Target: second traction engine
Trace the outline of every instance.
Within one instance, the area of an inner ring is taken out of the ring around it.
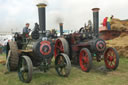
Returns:
[[[115,69],[118,67],[119,59],[119,57],[117,52],[115,48],[110,48],[112,47],[106,48],[106,44],[104,40],[99,38],[99,8],[94,8],[93,10],[92,8],[93,14],[93,26],[91,21],[88,21],[88,25],[81,28],[80,29],[78,32],[70,33],[72,34],[63,35],[62,38],[59,38],[56,40],[54,53],[55,57],[59,54],[57,53],[66,53],[70,58],[72,62],[72,63],[79,64],[82,70],[87,72],[90,71],[90,70],[92,66],[92,60],[95,56],[98,62],[101,61],[102,56],[104,56],[104,60],[107,68],[116,70]]]

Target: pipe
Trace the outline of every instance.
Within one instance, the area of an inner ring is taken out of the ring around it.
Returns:
[[[94,8],[92,9],[93,13],[93,26],[94,36],[99,37],[99,10],[101,9],[97,8]]]
[[[60,29],[60,36],[64,35],[63,34],[63,23],[59,23]]]
[[[39,21],[40,30],[42,31],[42,37],[45,37],[46,26],[45,17],[46,19],[45,14],[45,9],[47,5],[43,3],[38,3],[40,4],[37,4],[38,9]]]

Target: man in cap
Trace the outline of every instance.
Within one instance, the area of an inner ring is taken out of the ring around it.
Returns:
[[[26,25],[23,29],[23,35],[25,38],[29,37],[29,25],[31,24],[27,23],[26,24]]]

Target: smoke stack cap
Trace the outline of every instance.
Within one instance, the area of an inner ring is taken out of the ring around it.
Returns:
[[[101,9],[99,8],[93,8],[92,10],[93,12],[97,12]]]
[[[40,3],[36,5],[38,6],[36,7],[40,8],[44,8],[48,5],[44,3]]]

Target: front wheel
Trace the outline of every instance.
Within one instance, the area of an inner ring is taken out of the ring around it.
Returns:
[[[70,73],[71,69],[71,63],[69,57],[65,54],[64,53],[60,53],[60,54],[56,56],[55,61],[55,68],[59,76],[67,77]]]
[[[18,74],[19,78],[22,82],[29,83],[32,79],[33,66],[32,63],[31,59],[27,56],[21,56],[20,59],[18,69]]]
[[[92,57],[90,52],[87,48],[83,48],[80,52],[79,61],[81,69],[86,72],[89,72],[92,66]]]
[[[106,67],[106,68],[114,70],[116,70],[119,64],[119,57],[118,53],[115,48],[110,47],[108,48],[107,48],[104,54],[104,60]]]

